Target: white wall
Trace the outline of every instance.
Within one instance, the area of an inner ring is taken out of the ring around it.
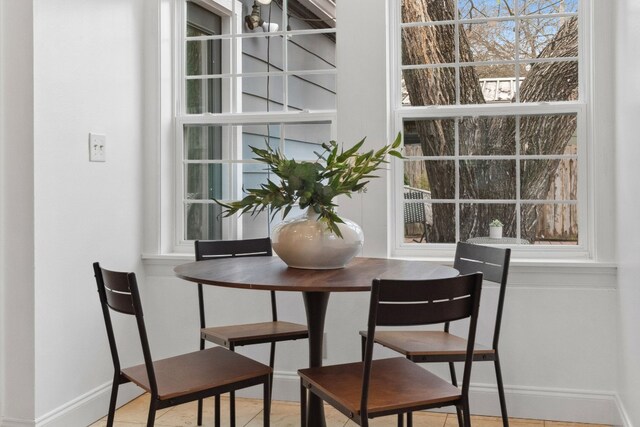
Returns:
[[[33,131],[33,48],[32,3],[21,0],[3,0],[0,4],[0,90],[1,97],[0,114],[0,231],[0,363],[0,385],[0,423],[5,424],[13,421],[32,418],[34,410],[34,248],[33,202],[34,198]]]
[[[75,416],[72,423],[65,419],[65,409],[74,404],[87,407],[83,415],[90,416],[93,397],[104,405],[106,395],[104,386],[111,378],[111,362],[91,267],[92,261],[100,261],[105,267],[130,271],[139,271],[142,233],[142,172],[144,52],[144,0],[87,1],[83,0],[47,0],[34,2],[35,201],[36,311],[36,418],[40,424],[81,425],[92,420]],[[107,139],[106,163],[89,163],[88,158],[88,132],[105,133]],[[120,354],[125,365],[138,360],[137,355],[125,350]],[[136,348],[136,333],[127,333],[128,349]],[[116,322],[116,332],[124,332],[125,323]]]
[[[617,193],[618,261],[619,265],[618,282],[619,350],[619,383],[618,390],[627,426],[640,426],[640,364],[637,359],[640,352],[640,224],[638,212],[640,212],[640,193],[637,186],[638,178],[638,159],[640,159],[640,146],[638,142],[638,117],[640,117],[640,83],[637,78],[640,62],[635,44],[640,38],[640,4],[634,0],[624,0],[617,3],[616,62],[616,89],[617,101],[616,105],[617,127],[616,143],[617,159]]]
[[[142,0],[116,0],[2,1],[2,92],[3,96],[2,195],[2,246],[4,323],[11,326],[4,338],[3,425],[36,425],[85,426],[104,414],[108,399],[108,385],[113,373],[91,265],[94,260],[114,269],[139,270],[143,221],[141,205],[142,182],[144,17]],[[107,163],[88,163],[88,133],[92,131],[107,134]],[[126,350],[121,355],[126,365],[139,356]],[[125,333],[124,340],[134,348],[136,334]],[[123,333],[124,324],[116,319],[116,330]]]
[[[337,2],[337,27],[339,31],[337,38],[338,85],[337,106],[338,113],[337,124],[338,131],[337,140],[349,146],[367,136],[364,149],[377,149],[388,143],[391,134],[388,112],[389,93],[387,79],[390,67],[389,63],[387,1],[372,2],[364,0]],[[383,169],[376,174],[382,178],[374,180],[367,186],[367,193],[354,194],[352,199],[344,197],[340,199],[340,214],[360,224],[365,234],[363,256],[387,256],[389,252],[388,217],[389,184],[386,179],[387,174]]]

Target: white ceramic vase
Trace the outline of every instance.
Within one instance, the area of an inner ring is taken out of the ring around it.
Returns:
[[[279,224],[274,229],[272,235],[272,245],[275,252],[289,267],[305,269],[335,269],[345,267],[353,257],[359,253],[362,247],[364,239],[361,227],[353,221],[343,218],[345,224],[337,224],[344,238],[341,238],[329,230],[324,222],[317,221],[319,215],[310,208],[307,213]]]

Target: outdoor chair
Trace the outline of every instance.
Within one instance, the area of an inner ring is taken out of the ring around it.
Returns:
[[[427,219],[426,211],[424,203],[424,192],[416,190],[409,187],[405,187],[404,194],[404,199],[412,202],[404,204],[404,220],[405,226],[415,224],[420,224],[422,228],[422,233],[419,240],[413,238],[413,242],[420,243],[427,240],[431,226],[428,224]]]

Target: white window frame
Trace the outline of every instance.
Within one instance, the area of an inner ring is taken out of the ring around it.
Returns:
[[[332,70],[287,70],[279,71],[243,73],[242,66],[242,41],[249,38],[264,37],[262,31],[251,33],[242,33],[243,17],[247,12],[239,0],[192,0],[197,4],[223,17],[223,35],[217,36],[189,37],[189,40],[211,40],[220,39],[231,40],[231,49],[223,49],[222,56],[227,59],[229,65],[223,65],[223,77],[230,77],[231,84],[225,84],[223,79],[223,105],[221,114],[186,114],[186,105],[184,85],[187,78],[185,74],[186,14],[186,0],[175,0],[173,76],[173,106],[174,114],[172,138],[174,142],[172,153],[174,160],[173,186],[172,229],[171,237],[167,236],[172,242],[170,251],[174,253],[190,253],[194,250],[192,241],[184,239],[184,166],[183,151],[184,137],[183,126],[190,124],[219,125],[223,126],[223,139],[231,140],[232,153],[228,153],[232,160],[208,161],[189,161],[189,163],[220,163],[237,165],[256,162],[250,159],[241,159],[242,151],[242,134],[240,128],[236,127],[234,131],[229,130],[229,126],[248,124],[263,124],[279,125],[322,122],[331,124],[331,138],[335,140],[336,130],[336,110],[288,111],[288,75],[337,74],[337,68]],[[284,111],[251,113],[237,112],[242,110],[242,89],[240,80],[234,77],[258,77],[267,75],[282,76],[284,87]],[[242,238],[242,220],[236,215],[229,218],[223,218],[223,239]],[[272,35],[282,35],[283,44],[287,42],[286,34],[295,35],[318,34],[332,32],[338,33],[335,29],[314,29],[308,30],[282,31],[271,32]],[[236,195],[241,193],[242,177],[241,169],[237,168],[231,186]],[[286,135],[283,129],[280,136],[280,147],[284,148]],[[283,49],[285,64],[287,49]]]
[[[577,113],[577,123],[578,193],[577,197],[579,241],[578,245],[511,245],[515,257],[537,259],[578,259],[585,260],[594,258],[594,221],[593,190],[591,174],[594,170],[593,163],[592,124],[591,45],[590,32],[591,0],[581,0],[578,12],[579,50],[578,54],[579,84],[579,97],[577,101],[528,103],[518,104],[421,106],[409,107],[402,107],[401,69],[401,2],[393,2],[390,8],[391,26],[391,93],[392,127],[396,133],[403,131],[403,121],[409,119],[449,118],[469,116],[519,115],[573,113]],[[416,256],[433,258],[452,257],[456,245],[452,243],[443,244],[433,243],[426,244],[404,243],[404,215],[403,166],[402,161],[394,161],[391,183],[392,191],[392,200],[391,216],[393,220],[392,227],[391,255],[401,257],[412,257]],[[452,199],[450,203],[463,203],[469,201],[460,199]],[[459,233],[459,218],[456,218],[456,234]],[[516,149],[515,161],[519,161],[519,150]],[[515,203],[520,206],[519,195]],[[473,159],[485,159],[481,155]],[[484,65],[494,62],[478,63]],[[518,61],[514,61],[518,70]],[[456,188],[458,179],[456,175]]]
[[[192,252],[193,243],[184,239],[185,214],[183,189],[185,188],[185,167],[187,163],[213,163],[226,164],[225,160],[189,161],[184,160],[184,126],[190,124],[205,124],[212,125],[221,124],[212,115],[206,114],[190,115],[186,113],[186,57],[185,53],[186,39],[186,19],[187,1],[177,1],[176,6],[176,16],[174,74],[175,114],[174,143],[176,166],[174,197],[175,222],[173,239],[175,252]],[[242,26],[242,3],[236,0],[192,0],[192,2],[222,17],[223,34],[233,33],[236,29]],[[242,72],[242,38],[231,39],[229,45],[222,43],[222,72],[224,76]],[[242,88],[230,84],[222,78],[222,110],[226,111],[233,106],[241,107],[242,99]],[[222,239],[230,239],[241,233],[238,221],[234,221],[230,218],[224,218]],[[228,145],[223,144],[223,153],[230,158],[239,158],[241,147],[233,143]],[[234,136],[229,128],[223,126],[222,140],[238,141],[241,135],[236,131]],[[235,189],[241,185],[241,179],[237,172],[232,177],[231,187]],[[213,37],[189,37],[190,40],[207,40]],[[224,153],[227,146],[231,149],[231,153]],[[223,35],[212,38],[225,38]]]

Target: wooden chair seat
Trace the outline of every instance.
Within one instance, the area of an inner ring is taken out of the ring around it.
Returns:
[[[232,347],[253,344],[268,343],[308,338],[308,330],[306,326],[294,323],[281,321],[269,322],[203,328],[201,331],[201,338],[214,343],[227,347]]]
[[[405,358],[398,358],[372,360],[371,376],[369,386],[368,410],[370,418],[399,412],[404,408],[418,410],[448,405],[461,400],[461,390]],[[360,416],[360,404],[362,395],[363,373],[363,362],[352,363],[316,368],[303,369],[298,371],[304,386],[311,389],[325,400],[349,417]]]
[[[232,385],[246,382],[246,386],[263,383],[260,377],[271,375],[271,369],[267,366],[221,347],[215,347],[210,349],[194,352],[160,360],[154,361],[153,366],[156,377],[159,400],[165,400],[209,390],[211,395],[223,393]],[[147,391],[151,391],[148,379],[146,366],[143,364],[122,369],[122,375]]]
[[[454,361],[463,362],[466,356],[467,340],[452,334],[442,331],[376,331],[375,342],[400,353],[415,362],[445,362]],[[494,360],[495,350],[491,348],[475,343],[473,357],[473,361]],[[366,338],[367,332],[362,330],[359,334]]]

